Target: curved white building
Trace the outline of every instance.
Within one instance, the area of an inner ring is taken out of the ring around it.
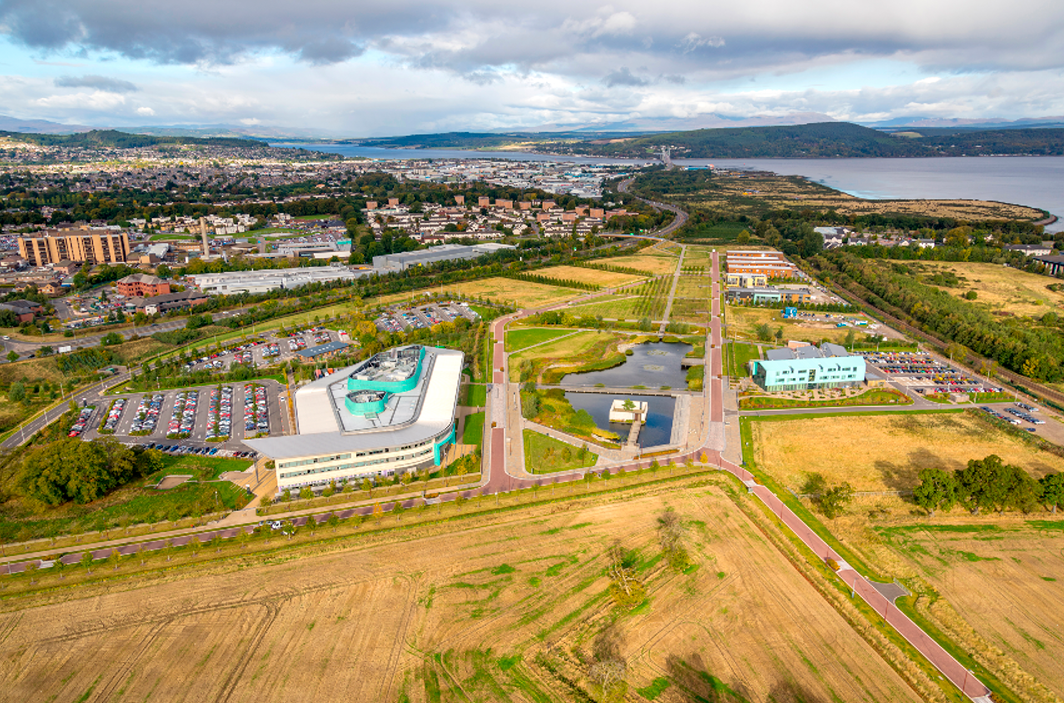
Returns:
[[[245,440],[245,444],[274,460],[279,492],[306,486],[323,487],[333,481],[358,480],[373,476],[392,476],[413,469],[440,464],[443,447],[454,441],[456,408],[464,356],[462,352],[414,345],[392,349],[299,388],[294,397],[298,433],[288,436]]]

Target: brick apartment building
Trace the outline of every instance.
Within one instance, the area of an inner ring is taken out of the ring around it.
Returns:
[[[45,230],[42,234],[34,236],[30,235],[20,237],[18,241],[19,255],[31,265],[36,267],[63,262],[83,262],[91,265],[106,263],[111,264],[126,263],[129,253],[129,243],[126,233],[107,230],[82,228],[69,230]]]

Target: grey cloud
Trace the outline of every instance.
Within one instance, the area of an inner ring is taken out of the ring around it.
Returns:
[[[296,44],[293,53],[297,55],[299,59],[313,65],[324,65],[342,62],[360,55],[365,52],[364,48],[346,39],[334,37],[325,37],[325,38],[313,40]]]
[[[625,67],[621,68],[605,76],[602,81],[607,87],[626,86],[644,86],[648,85],[649,81],[633,74],[629,68]]]
[[[57,87],[76,88],[90,88],[106,92],[119,93],[135,92],[140,90],[135,84],[129,81],[96,75],[86,75],[82,76],[63,76],[55,79],[53,84]]]

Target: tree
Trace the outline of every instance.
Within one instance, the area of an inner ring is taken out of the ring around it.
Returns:
[[[122,336],[118,333],[113,331],[104,335],[101,339],[101,346],[109,346],[121,344],[123,340]]]
[[[818,501],[819,506],[824,515],[830,519],[834,519],[845,511],[845,507],[852,501],[854,491],[850,484],[844,482],[840,485],[829,488],[822,493]]]
[[[1038,481],[1041,485],[1042,497],[1042,502],[1055,514],[1059,505],[1064,501],[1064,473],[1054,472],[1043,477]]]
[[[8,393],[8,397],[11,402],[21,402],[25,400],[27,396],[24,384],[20,381],[16,381],[11,384]]]
[[[981,460],[974,459],[969,461],[967,467],[955,472],[957,487],[957,499],[973,514],[978,514],[981,509],[990,509],[1003,502],[1003,492],[1006,488],[1006,469],[1000,457],[992,454]]]
[[[755,328],[755,334],[760,341],[769,341],[773,338],[773,333],[769,324],[767,323],[762,323]]]
[[[6,356],[7,360],[12,363],[17,361],[20,357],[18,353],[12,350]]]
[[[38,352],[40,356],[50,356],[54,354],[54,350],[52,346],[45,345],[40,348]]]
[[[91,551],[86,550],[83,554],[79,562],[86,570],[87,573],[91,574],[91,570],[93,563],[94,559]]]
[[[957,480],[954,475],[944,470],[936,468],[923,469],[919,474],[921,482],[914,489],[913,493],[916,504],[927,511],[933,517],[937,509],[948,510],[957,502]]]

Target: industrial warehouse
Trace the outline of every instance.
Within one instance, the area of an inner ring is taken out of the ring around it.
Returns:
[[[277,492],[309,486],[316,487],[368,477],[389,476],[441,463],[444,447],[454,441],[454,420],[464,356],[462,352],[415,345],[391,349],[304,386],[295,395],[297,435],[246,440],[245,443],[276,462]]]

